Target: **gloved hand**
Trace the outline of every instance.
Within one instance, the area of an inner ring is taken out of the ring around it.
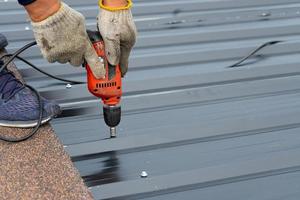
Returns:
[[[60,8],[55,14],[40,22],[32,22],[33,30],[35,38],[40,49],[44,57],[51,63],[58,61],[60,63],[65,63],[70,62],[71,65],[75,66],[79,66],[84,62],[84,58],[89,65],[93,73],[96,78],[103,78],[105,75],[105,68],[103,63],[101,63],[87,35],[85,24],[85,19],[83,15],[78,12],[74,10],[64,3],[62,3]]]
[[[119,63],[121,68],[122,77],[125,75],[128,69],[128,59],[131,51],[136,41],[137,31],[135,26],[130,8],[132,4],[131,0],[128,0],[128,5],[124,7],[114,8],[103,5],[103,1],[101,0],[99,1],[100,11],[98,17],[98,27],[101,34],[103,38],[105,45],[105,49],[107,58],[110,64],[115,65]]]

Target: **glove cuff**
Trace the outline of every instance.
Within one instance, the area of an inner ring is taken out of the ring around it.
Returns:
[[[50,29],[55,31],[57,29],[61,29],[59,28],[67,26],[72,22],[76,22],[81,16],[83,19],[83,16],[78,12],[70,8],[67,4],[63,3],[61,3],[61,6],[59,10],[51,16],[50,16],[46,19],[40,22],[31,22],[31,23],[33,27],[33,31],[36,33],[40,31],[38,30]]]
[[[127,6],[114,8],[107,6],[103,5],[103,0],[99,0],[99,7],[106,10],[110,11],[114,11],[127,10],[131,8],[133,3],[132,4],[132,0],[127,0],[128,3]]]

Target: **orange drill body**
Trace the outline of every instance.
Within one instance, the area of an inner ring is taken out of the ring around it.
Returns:
[[[103,60],[106,70],[106,74],[105,78],[101,79],[96,79],[93,74],[89,66],[87,65],[86,64],[87,74],[87,78],[88,88],[91,93],[95,96],[101,98],[104,104],[110,106],[114,106],[118,104],[119,104],[122,94],[122,88],[121,73],[119,64],[115,66],[111,66],[108,62],[105,53],[105,48],[103,40],[102,39],[97,41],[92,41],[95,49],[99,57],[99,59]]]

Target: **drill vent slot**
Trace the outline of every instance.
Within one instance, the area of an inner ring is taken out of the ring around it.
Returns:
[[[115,82],[111,82],[109,83],[97,83],[96,86],[97,88],[101,88],[112,87],[117,86],[117,83]]]

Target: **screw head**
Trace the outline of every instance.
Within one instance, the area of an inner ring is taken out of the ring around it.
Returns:
[[[72,88],[72,85],[68,83],[66,86],[67,90],[68,89]]]
[[[146,171],[142,171],[140,175],[142,179],[143,178],[147,178],[148,177],[148,173]]]
[[[269,12],[265,12],[261,13],[262,18],[263,17],[267,17],[271,16],[271,13]]]

